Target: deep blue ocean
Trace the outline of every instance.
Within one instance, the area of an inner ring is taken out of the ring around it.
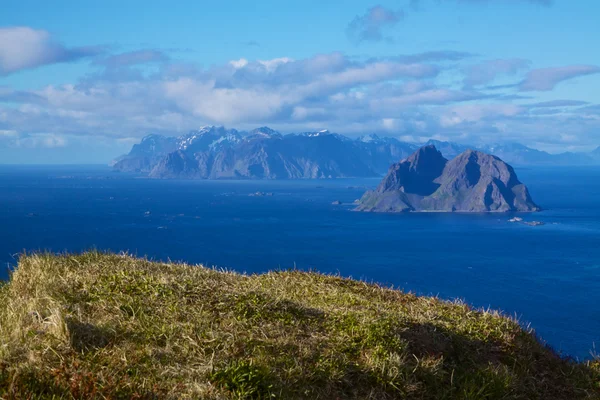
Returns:
[[[595,343],[600,343],[600,168],[517,169],[518,177],[529,186],[533,198],[547,211],[521,215],[527,221],[544,221],[546,225],[535,227],[509,222],[510,214],[409,214],[395,215],[352,212],[352,202],[380,179],[312,181],[177,181],[151,180],[113,172],[107,167],[83,167],[0,166],[0,277],[6,279],[8,269],[22,250],[80,251],[92,248],[127,252],[156,259],[200,263],[251,273],[280,268],[312,269],[377,282],[422,294],[432,294],[447,299],[461,298],[473,306],[500,309],[533,326],[540,337],[563,354],[588,359]],[[270,196],[248,196],[256,191],[274,194]],[[338,199],[343,205],[332,205]]]

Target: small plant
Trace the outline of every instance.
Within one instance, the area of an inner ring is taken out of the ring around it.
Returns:
[[[232,362],[221,369],[218,369],[210,374],[209,379],[210,381],[228,391],[237,399],[267,399],[275,396],[271,392],[272,386],[268,383],[271,379],[266,369],[253,365],[252,361],[239,360]]]

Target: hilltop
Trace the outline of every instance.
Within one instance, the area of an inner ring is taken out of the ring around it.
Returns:
[[[513,168],[497,157],[479,151],[467,150],[448,161],[433,144],[421,148],[407,158],[391,166],[388,172],[375,191],[367,191],[360,200],[357,211],[396,212],[435,211],[444,212],[476,212],[539,211],[540,209],[533,201],[526,186],[519,181]]]
[[[587,399],[600,398],[600,370],[595,363],[577,363],[561,358],[538,342],[532,333],[522,329],[517,322],[492,311],[477,311],[464,304],[417,296],[355,280],[298,271],[283,271],[249,276],[196,266],[157,263],[128,256],[91,252],[78,255],[23,255],[9,283],[0,289],[0,398],[190,398],[235,399],[298,398],[313,399],[354,398],[391,399],[399,398],[430,399],[500,398]]]

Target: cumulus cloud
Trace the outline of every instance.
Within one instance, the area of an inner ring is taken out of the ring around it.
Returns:
[[[591,108],[584,112],[586,103],[573,100],[559,100],[534,103],[528,98],[511,94],[514,87],[498,92],[485,85],[463,86],[460,77],[471,54],[448,51],[441,51],[363,60],[339,53],[319,54],[304,59],[276,58],[268,60],[240,59],[206,68],[172,61],[161,62],[153,70],[129,75],[144,57],[121,63],[117,74],[108,79],[103,75],[92,75],[71,84],[51,85],[34,90],[17,90],[0,86],[0,141],[24,148],[28,146],[69,147],[78,142],[76,138],[103,138],[116,144],[152,133],[175,135],[205,124],[222,124],[242,129],[268,125],[288,133],[325,128],[349,135],[376,132],[399,137],[441,137],[469,142],[513,140],[526,143],[558,143],[565,132],[587,141],[600,143],[600,117]],[[513,62],[496,67],[495,74],[512,72]],[[495,77],[483,76],[477,82],[487,82]],[[531,104],[512,104],[529,99]]]
[[[530,61],[522,59],[498,59],[488,61],[471,66],[466,69],[464,83],[468,86],[474,86],[486,84],[491,82],[501,75],[513,75],[520,71],[528,68],[530,64]]]
[[[524,80],[520,83],[519,87],[521,91],[549,91],[553,90],[555,86],[561,82],[571,79],[583,76],[600,73],[600,67],[589,65],[574,65],[564,67],[546,68],[536,69],[529,71]]]
[[[101,53],[102,49],[98,47],[80,47],[68,48],[53,40],[50,34],[43,30],[35,30],[29,27],[6,27],[0,29],[0,75],[5,75],[26,69],[35,68],[44,65],[78,60],[82,58],[93,56]]]
[[[394,10],[388,9],[380,5],[377,5],[367,10],[365,14],[356,16],[348,25],[347,29],[347,33],[350,38],[356,42],[369,41],[380,41],[384,39],[391,39],[388,37],[384,37],[383,30],[394,26],[404,18],[404,10]]]
[[[49,131],[72,135],[102,134],[120,136],[142,135],[150,131],[170,132],[187,129],[199,123],[231,124],[246,124],[289,121],[306,121],[327,118],[331,120],[342,117],[344,110],[335,111],[335,107],[340,104],[340,97],[352,98],[355,107],[368,107],[368,100],[358,95],[359,91],[387,82],[428,80],[435,77],[440,70],[435,64],[404,62],[392,59],[357,61],[338,53],[330,53],[299,60],[284,58],[257,61],[239,60],[206,69],[167,63],[160,67],[160,72],[147,76],[120,74],[109,80],[102,76],[88,77],[76,84],[52,85],[33,91],[18,91],[0,87],[0,101],[15,103],[19,106],[0,108],[0,129],[14,129],[28,133]],[[407,105],[420,99],[407,97],[396,102]],[[422,94],[423,101],[435,101],[432,94]],[[415,87],[410,94],[414,97],[419,89]]]

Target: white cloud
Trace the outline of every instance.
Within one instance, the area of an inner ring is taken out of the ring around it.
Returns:
[[[230,63],[233,67],[237,69],[245,67],[248,63],[248,60],[244,58],[240,58],[239,60],[234,60],[230,61]]]
[[[466,105],[450,106],[445,109],[441,117],[440,122],[442,127],[449,127],[466,123],[478,122],[485,119],[501,117],[513,117],[523,112],[523,108],[512,104],[470,104]]]
[[[7,28],[0,28],[0,75],[4,75],[16,72],[20,70],[38,67],[43,65],[71,61],[98,54],[101,49],[92,47],[67,48],[58,43],[53,40],[48,32],[41,30],[35,30],[29,27],[9,27]]]
[[[468,67],[466,70],[465,84],[470,86],[486,84],[492,82],[497,77],[501,75],[513,75],[529,67],[530,61],[522,59],[498,59],[488,61]]]
[[[83,80],[69,84],[47,86],[37,90],[19,91],[0,86],[0,136],[4,145],[60,147],[77,143],[76,137],[104,137],[121,146],[149,133],[178,134],[204,124],[222,124],[242,129],[268,124],[285,132],[328,128],[333,131],[353,135],[377,132],[391,136],[429,137],[437,135],[456,140],[497,135],[527,144],[548,141],[560,144],[566,132],[587,142],[600,144],[600,119],[593,105],[575,101],[548,101],[520,106],[484,87],[478,90],[463,88],[460,79],[464,65],[446,65],[445,60],[456,60],[456,52],[437,52],[434,56],[427,54],[363,60],[348,57],[340,53],[321,54],[304,59],[293,60],[285,57],[259,61],[242,59],[204,69],[191,65],[160,63],[157,71],[145,76],[128,74],[127,59],[122,68],[125,74],[88,76]],[[551,109],[561,105],[567,107],[564,113],[539,115],[531,112],[534,107]],[[577,105],[588,105],[578,110]],[[456,79],[447,79],[452,73]]]
[[[574,65],[572,66],[535,69],[528,72],[527,76],[520,84],[520,89],[523,91],[551,91],[560,82],[582,76],[600,73],[600,67],[591,65]]]
[[[258,63],[262,65],[266,68],[268,72],[271,72],[276,69],[279,65],[289,63],[295,61],[292,59],[287,57],[283,57],[281,58],[277,58],[269,60],[259,60]]]

